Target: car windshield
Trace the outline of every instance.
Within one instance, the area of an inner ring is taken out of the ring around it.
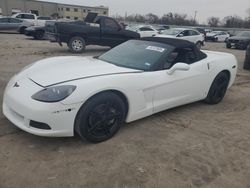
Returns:
[[[180,29],[172,28],[173,29],[164,30],[162,33],[162,34],[167,35],[171,35],[175,36],[179,34],[179,33],[183,31],[184,30]]]
[[[243,37],[250,37],[250,32],[240,32],[238,35],[238,36]]]
[[[146,41],[138,40],[130,40],[114,48],[100,56],[97,58],[99,59],[112,64],[123,67],[140,70],[147,71],[151,70],[154,66],[160,59],[163,55],[169,52],[169,50],[173,48],[172,46],[155,42]]]

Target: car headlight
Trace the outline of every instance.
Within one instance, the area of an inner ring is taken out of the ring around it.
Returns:
[[[62,85],[64,86],[59,86],[51,87],[44,89],[38,92],[32,96],[33,99],[42,102],[50,102],[50,103],[62,101],[63,100],[72,94],[76,88],[76,86],[70,85]]]

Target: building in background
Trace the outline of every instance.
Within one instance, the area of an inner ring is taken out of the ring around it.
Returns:
[[[72,19],[76,20],[85,18],[88,12],[95,12],[99,14],[99,15],[103,15],[108,16],[109,14],[109,8],[103,6],[93,7],[77,5],[73,5],[49,2],[37,0],[0,0],[0,16],[1,14],[4,16],[9,16],[16,13],[22,12],[26,12],[33,13],[39,16],[50,16],[62,18]]]

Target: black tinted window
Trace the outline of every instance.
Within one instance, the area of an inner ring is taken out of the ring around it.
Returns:
[[[108,28],[117,29],[118,29],[118,25],[117,24],[114,20],[110,19],[104,19],[104,27]]]
[[[141,28],[140,27],[140,31],[155,31],[153,29],[145,27]]]
[[[22,17],[24,19],[35,19],[35,16],[33,15],[23,14]]]
[[[0,23],[8,23],[9,21],[9,19],[7,18],[0,18]]]
[[[191,30],[189,31],[190,35],[199,35],[199,33],[195,31]]]
[[[164,66],[165,69],[171,68],[174,64],[178,63],[182,63],[191,64],[199,60],[199,59],[195,51],[191,48],[180,48],[182,49],[177,49],[175,50],[167,56],[165,65]]]
[[[10,18],[10,23],[20,23],[24,21],[18,19]]]

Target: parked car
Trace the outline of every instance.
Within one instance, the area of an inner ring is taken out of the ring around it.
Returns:
[[[204,28],[201,28],[197,27],[199,28],[195,27],[196,28],[192,28],[198,31],[202,34],[204,35],[205,38],[206,36],[206,32]]]
[[[14,18],[4,17],[5,18],[0,18],[0,31],[13,31],[23,34],[26,28],[32,25],[32,23],[26,22],[26,21]]]
[[[27,22],[32,23],[32,25],[37,25],[37,16],[35,14],[27,13],[18,13],[11,16],[13,18],[17,18],[23,20]]]
[[[37,26],[34,26],[26,28],[24,33],[26,36],[30,36],[34,38],[34,39],[41,40],[46,38],[45,31],[45,27]]]
[[[247,47],[250,43],[250,31],[243,31],[239,33],[235,36],[228,38],[228,40],[226,40],[226,46],[227,48],[236,47],[234,48],[238,49],[246,50]]]
[[[135,26],[130,28],[128,28],[132,31],[139,33],[141,38],[144,37],[150,37],[155,36],[159,34],[159,31],[153,27],[152,26],[144,25],[137,25],[139,26]]]
[[[3,105],[3,114],[14,124],[21,129],[30,133],[41,136],[53,136],[57,137],[79,135],[83,138],[93,142],[99,142],[107,140],[116,134],[124,122],[131,122],[174,107],[202,100],[209,104],[216,104],[221,102],[227,90],[234,82],[237,70],[237,62],[235,57],[231,54],[207,51],[200,51],[195,44],[184,40],[169,38],[150,37],[136,40],[130,40],[97,57],[82,57],[78,56],[56,57],[42,60],[24,69],[10,80],[4,92]]]
[[[165,30],[170,29],[170,26],[166,25],[157,25],[153,27],[155,28],[155,29],[161,33],[161,32]]]
[[[204,39],[205,41],[204,35],[198,32],[197,30],[185,28],[173,28],[166,30],[161,33],[163,34],[157,35],[157,37],[170,38],[177,38],[190,41],[191,42],[197,45],[198,48],[201,48],[202,45],[204,45]]]
[[[70,50],[74,53],[81,53],[85,50],[86,46],[92,44],[97,45],[114,47],[130,39],[140,38],[140,35],[138,33],[124,29],[115,19],[109,17],[103,16],[97,16],[97,13],[89,13],[85,20],[86,21],[64,22],[46,22],[46,32],[51,42],[57,42],[61,45],[66,42]]]
[[[221,42],[225,42],[230,36],[230,34],[224,31],[213,31],[209,33],[207,33],[205,40],[206,38],[206,41]]]
[[[38,16],[37,19],[37,26],[39,26],[44,27],[47,21],[49,21],[54,20],[50,17],[44,16]]]

